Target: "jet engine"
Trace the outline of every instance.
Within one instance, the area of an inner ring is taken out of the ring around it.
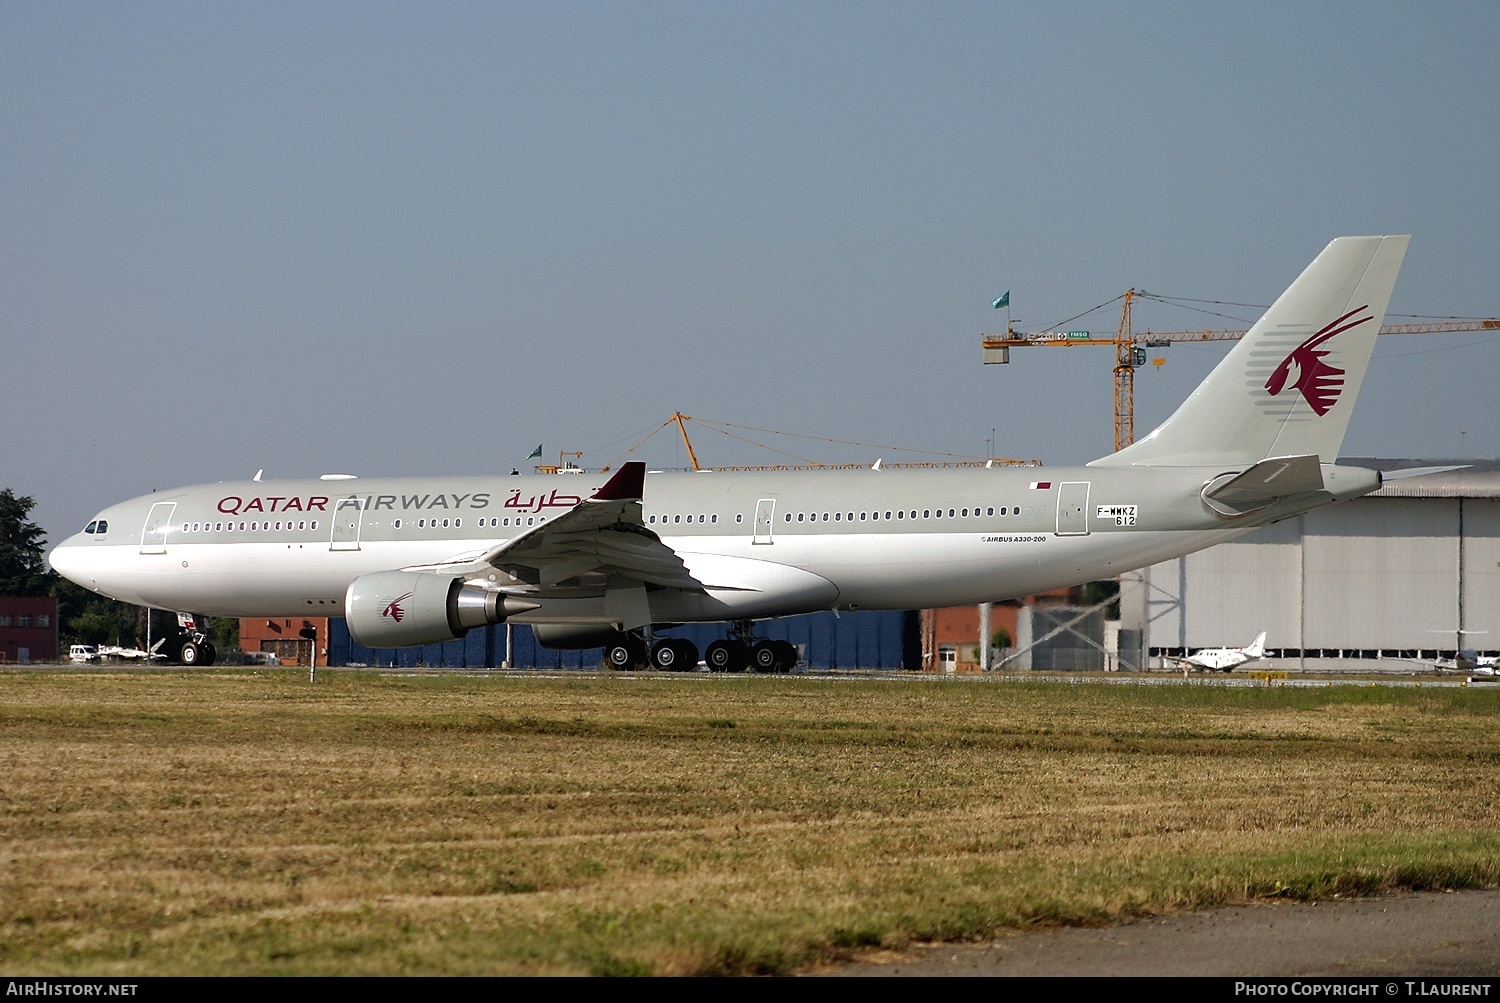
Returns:
[[[620,640],[622,633],[614,623],[597,624],[581,623],[532,624],[533,634],[539,644],[551,649],[576,650],[607,646]]]
[[[539,608],[536,604],[465,582],[464,578],[430,573],[389,571],[367,574],[353,580],[346,593],[345,611],[350,634],[362,645],[373,648],[402,647],[459,639],[472,628],[503,622],[509,616]]]

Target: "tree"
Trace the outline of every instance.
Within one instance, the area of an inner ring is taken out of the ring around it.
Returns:
[[[141,609],[97,595],[56,574],[45,562],[45,530],[28,519],[35,502],[30,496],[18,496],[9,488],[0,491],[0,596],[52,596],[59,600],[59,620],[64,646],[73,642],[136,645],[141,633]]]
[[[1108,598],[1113,598],[1113,602],[1106,608],[1106,619],[1115,620],[1120,619],[1119,602],[1119,579],[1108,579],[1088,583],[1083,586],[1081,602],[1088,607],[1102,602]]]
[[[139,646],[144,630],[144,609],[95,594],[68,580],[54,574],[51,594],[59,600],[59,620],[64,638],[69,643],[116,644],[127,646]]]
[[[30,496],[17,496],[9,487],[0,492],[0,595],[15,596],[48,596],[55,577],[46,564],[44,551],[46,541],[43,529],[28,519],[35,502]]]
[[[228,652],[239,650],[240,628],[240,619],[231,617],[215,617],[211,619],[210,639],[221,655]]]

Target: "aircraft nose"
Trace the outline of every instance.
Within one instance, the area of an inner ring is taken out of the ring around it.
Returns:
[[[86,588],[90,585],[89,565],[84,548],[73,542],[74,538],[70,538],[52,549],[47,558],[48,562],[54,571],[66,578]]]

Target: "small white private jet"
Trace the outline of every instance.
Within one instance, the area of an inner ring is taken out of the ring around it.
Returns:
[[[166,660],[166,655],[160,652],[163,641],[159,639],[149,650],[132,647],[109,645],[99,646],[98,653],[101,660],[112,662],[143,662],[162,661]]]
[[[1494,677],[1500,669],[1500,657],[1479,655],[1473,650],[1459,650],[1453,659],[1439,658],[1430,659],[1412,658],[1404,658],[1398,660],[1431,667],[1439,674],[1451,673],[1485,677]]]
[[[607,665],[681,670],[697,667],[699,654],[692,642],[655,633],[694,621],[730,625],[703,653],[710,670],[785,671],[796,655],[790,644],[753,636],[755,621],[825,610],[917,609],[991,602],[1106,578],[1230,540],[1267,524],[1374,491],[1383,480],[1376,470],[1336,462],[1407,245],[1407,236],[1355,236],[1330,242],[1169,419],[1141,440],[1084,466],[1056,468],[835,469],[648,473],[638,461],[600,475],[352,478],[230,482],[161,491],[108,507],[50,553],[52,568],[86,588],[136,605],[228,617],[343,616],[357,642],[374,649],[460,639],[473,628],[507,621],[531,625],[540,643],[555,648],[603,648]],[[173,652],[186,665],[212,662],[212,646],[195,634]]]
[[[1190,669],[1200,671],[1214,670],[1228,673],[1247,663],[1258,660],[1264,656],[1264,643],[1268,633],[1261,631],[1250,645],[1242,648],[1222,647],[1201,649],[1185,657],[1174,659],[1186,671]]]

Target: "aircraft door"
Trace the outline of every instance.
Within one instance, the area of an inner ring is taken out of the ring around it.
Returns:
[[[1059,486],[1056,535],[1086,535],[1090,532],[1088,520],[1088,501],[1090,489],[1090,482],[1063,482]]]
[[[773,530],[775,499],[760,499],[757,504],[755,515],[753,544],[771,544],[773,540]]]
[[[364,506],[364,499],[353,497],[339,499],[334,515],[330,551],[360,551],[360,536]]]
[[[166,538],[176,506],[176,502],[159,502],[153,503],[142,530],[140,554],[166,554]]]

